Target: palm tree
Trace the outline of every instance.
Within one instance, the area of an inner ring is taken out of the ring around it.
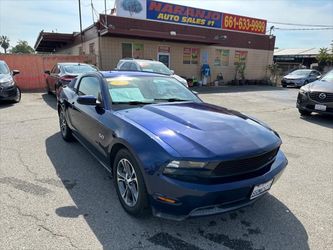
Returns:
[[[1,36],[0,38],[0,42],[1,46],[4,50],[5,54],[7,53],[7,49],[8,49],[10,44],[9,43],[10,40],[9,39],[7,36]]]

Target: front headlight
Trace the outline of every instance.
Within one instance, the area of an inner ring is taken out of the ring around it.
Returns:
[[[207,164],[207,162],[203,162],[187,161],[171,161],[166,167],[166,168],[179,169],[200,169],[204,168]]]
[[[9,87],[14,85],[14,81],[12,80],[7,82],[1,83],[0,84],[1,86],[5,87]]]
[[[13,85],[14,85],[14,81],[12,77],[6,77],[1,79],[0,80],[0,85],[3,87],[9,87]]]
[[[302,94],[304,94],[309,91],[307,87],[305,86],[304,86],[300,88],[299,92]]]

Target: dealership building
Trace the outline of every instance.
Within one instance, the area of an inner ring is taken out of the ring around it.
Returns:
[[[123,58],[137,58],[158,60],[164,63],[177,74],[189,78],[194,77],[200,79],[202,65],[209,64],[212,82],[220,72],[226,81],[234,79],[236,63],[245,63],[245,78],[251,80],[261,80],[267,76],[266,67],[273,62],[273,54],[275,42],[275,36],[266,35],[267,25],[266,20],[177,5],[169,3],[147,0],[117,0],[115,9],[108,15],[99,14],[99,20],[81,32],[75,32],[71,34],[40,32],[35,45],[35,51],[40,52],[48,52],[58,54],[68,54],[72,55],[91,54],[96,56],[97,66],[103,70],[110,70],[115,68],[119,60]]]

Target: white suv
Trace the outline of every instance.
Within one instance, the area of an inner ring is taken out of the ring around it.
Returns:
[[[127,71],[138,71],[149,72],[167,75],[174,77],[175,79],[187,87],[188,87],[188,85],[187,80],[175,74],[173,70],[171,70],[161,62],[157,61],[138,59],[133,59],[129,58],[131,59],[121,59],[118,63],[116,69],[116,70]]]

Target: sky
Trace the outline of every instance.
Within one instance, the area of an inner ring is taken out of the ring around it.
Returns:
[[[75,31],[79,31],[79,15],[78,0],[0,0],[0,36],[5,35],[9,37],[11,46],[15,46],[18,40],[26,40],[33,47],[40,31],[50,32],[71,33]],[[160,0],[160,1],[173,3],[205,9],[265,19],[268,20],[267,28],[273,25],[277,28],[312,28],[301,26],[297,27],[270,23],[275,22],[291,23],[311,25],[328,25],[333,26],[333,1],[329,0]],[[279,48],[314,48],[331,47],[333,40],[333,29],[327,30],[282,30],[276,29],[272,32],[276,37],[276,42],[275,46]],[[83,28],[90,26],[97,17],[97,13],[104,13],[104,0],[81,0]],[[108,12],[114,7],[115,0],[106,0]],[[91,1],[97,12],[92,15]]]

